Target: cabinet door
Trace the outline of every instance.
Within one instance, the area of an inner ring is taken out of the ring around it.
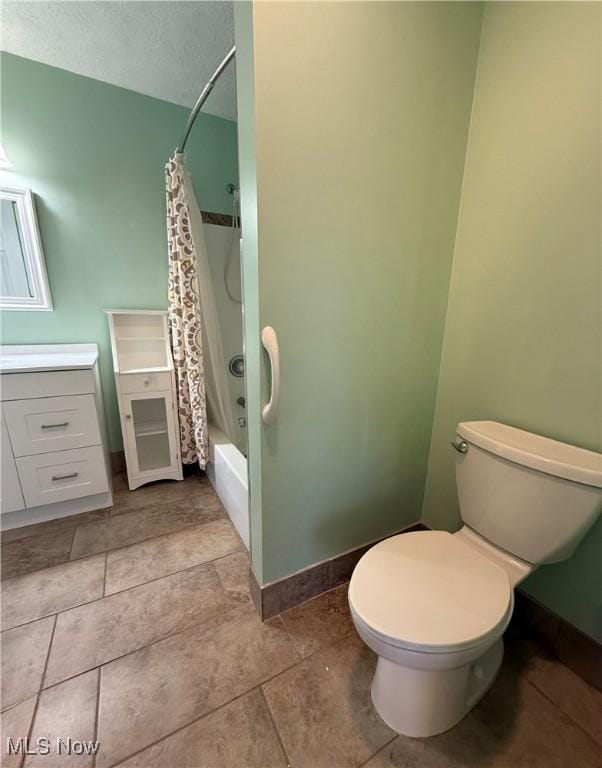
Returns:
[[[0,447],[0,514],[20,510],[25,508],[24,500],[19,480],[15,461],[12,451],[7,429],[3,420],[1,422]]]
[[[173,397],[170,391],[148,392],[122,395],[124,410],[124,439],[128,472],[137,477],[150,477],[178,471],[179,467]]]

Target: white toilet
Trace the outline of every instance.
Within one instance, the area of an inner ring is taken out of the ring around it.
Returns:
[[[599,515],[602,502],[602,455],[494,422],[484,421],[459,423],[455,443],[458,498],[464,527],[454,534],[435,530],[396,535],[375,545],[358,562],[349,585],[349,602],[353,621],[361,638],[379,657],[372,685],[372,701],[383,720],[394,730],[407,736],[426,737],[445,731],[462,719],[492,685],[504,656],[502,636],[513,614],[514,587],[540,565],[568,559]]]

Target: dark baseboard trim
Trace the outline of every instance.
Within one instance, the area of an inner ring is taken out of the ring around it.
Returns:
[[[376,540],[312,566],[277,581],[261,586],[258,582],[253,571],[249,568],[250,589],[254,604],[262,620],[266,620],[292,607],[319,595],[348,581],[358,561],[366,551],[387,536]],[[405,533],[429,529],[419,522],[411,526],[391,534]]]
[[[602,692],[602,646],[596,640],[585,634],[549,609],[518,588],[515,592],[515,607],[509,630],[512,635],[518,637],[533,637],[549,652],[554,655],[566,666],[592,686]]]

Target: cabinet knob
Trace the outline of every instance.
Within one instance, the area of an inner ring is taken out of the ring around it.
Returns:
[[[147,377],[143,379],[144,386],[148,386],[151,382],[151,379],[148,377]]]

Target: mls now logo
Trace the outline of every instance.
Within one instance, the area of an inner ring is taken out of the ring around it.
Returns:
[[[74,755],[78,756],[91,755],[96,755],[99,750],[99,741],[84,741],[74,740],[69,737],[65,738],[57,737],[54,742],[45,737],[39,737],[32,742],[29,738],[23,737],[14,739],[8,736],[7,741],[7,755],[47,755],[54,753],[61,755]]]

